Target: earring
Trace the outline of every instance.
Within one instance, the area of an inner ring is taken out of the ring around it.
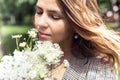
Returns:
[[[78,39],[78,35],[76,33],[74,36],[75,39]]]

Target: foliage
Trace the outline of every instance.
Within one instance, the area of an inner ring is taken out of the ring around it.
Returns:
[[[111,7],[111,5],[110,0],[97,0],[98,2],[99,7],[101,10],[102,11],[108,8],[109,10]]]
[[[25,16],[29,14],[30,16],[29,17],[33,15],[34,13],[34,6],[33,8],[34,4],[35,6],[36,0],[0,0],[0,19],[2,19],[5,23],[8,19],[9,20],[13,17],[14,17],[17,23],[22,23],[22,19],[23,20]]]
[[[15,40],[14,41],[11,37],[11,35],[17,34],[21,34],[25,37],[26,37],[25,32],[29,30],[28,29],[32,28],[29,26],[23,25],[25,26],[21,25],[23,26],[18,25],[20,26],[16,25],[11,25],[7,26],[5,25],[1,27],[1,32],[0,32],[2,35],[1,39],[2,37],[2,47],[4,54],[10,54],[14,51],[15,47],[15,42],[14,44]],[[12,46],[12,47],[11,48],[11,46]]]

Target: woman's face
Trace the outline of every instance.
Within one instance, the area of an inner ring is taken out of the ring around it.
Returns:
[[[35,23],[34,23],[36,28],[38,29],[38,33],[40,40],[47,41],[55,42],[59,43],[64,41],[69,40],[71,39],[73,34],[73,30],[70,27],[70,26],[67,21],[62,11],[62,10],[59,5],[58,5],[56,0],[38,0],[35,8],[36,9],[35,18]]]

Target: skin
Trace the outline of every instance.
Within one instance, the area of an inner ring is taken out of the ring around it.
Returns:
[[[66,19],[60,6],[58,5],[56,0],[38,0],[35,7],[36,10],[34,23],[36,28],[38,29],[38,35],[40,39],[40,40],[45,41],[50,41],[54,43],[58,43],[64,52],[64,56],[61,60],[63,61],[63,59],[67,59],[69,60],[71,56],[71,50],[70,50],[72,42],[73,35],[74,31],[73,30],[68,23],[67,19]],[[62,77],[65,71],[65,69],[60,66],[63,66],[63,64],[62,64],[56,68],[59,68],[53,73],[52,74],[52,79],[55,80],[61,80]]]
[[[47,41],[51,41],[51,42],[60,44],[60,45],[64,52],[65,51],[66,51],[70,49],[70,46],[72,42],[73,34],[73,30],[68,23],[68,22],[65,17],[63,13],[61,8],[60,7],[57,3],[56,0],[38,0],[35,8],[36,9],[35,18],[35,26],[38,30],[39,31],[38,33],[40,40]]]

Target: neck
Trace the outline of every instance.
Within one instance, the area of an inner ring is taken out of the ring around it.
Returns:
[[[62,60],[67,59],[69,61],[72,55],[71,51],[72,39],[68,39],[70,40],[65,40],[65,41],[60,43],[60,46],[63,52],[64,52],[64,57],[63,55]]]

